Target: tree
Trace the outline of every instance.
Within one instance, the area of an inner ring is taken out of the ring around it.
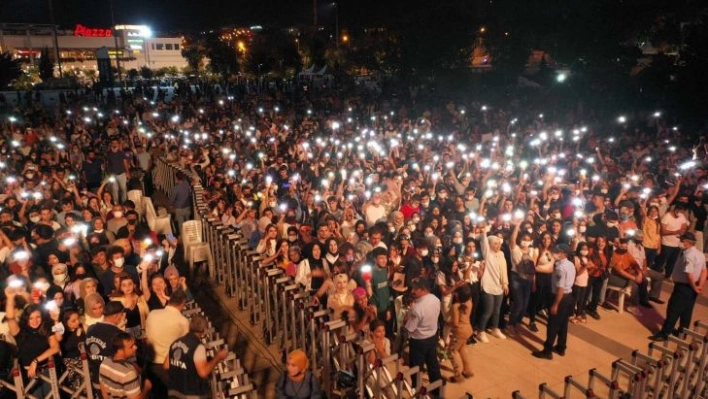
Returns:
[[[41,52],[40,58],[38,66],[40,79],[43,81],[47,81],[49,79],[53,78],[54,72],[54,66],[49,57],[49,52],[48,48],[44,48]]]
[[[13,59],[11,53],[0,53],[0,88],[7,88],[10,83],[22,75],[22,71],[21,66],[19,61]]]
[[[242,62],[243,69],[247,72],[255,76],[268,74],[272,74],[279,77],[293,77],[302,66],[302,61],[298,52],[294,38],[278,30],[270,30],[261,33],[253,40]]]
[[[134,81],[139,75],[139,73],[137,69],[133,68],[128,71],[127,76],[130,81]]]
[[[146,66],[142,66],[144,67],[141,67],[139,72],[141,77],[146,80],[148,80],[152,78],[153,76],[153,71],[148,67]]]
[[[209,61],[208,67],[211,72],[219,75],[224,82],[228,80],[230,76],[238,73],[239,69],[237,52],[236,48],[221,40],[219,36],[215,34],[212,34],[207,37],[205,41],[205,54]]]
[[[192,72],[198,75],[201,68],[202,62],[205,55],[203,48],[197,45],[191,45],[193,46],[188,46],[182,49],[181,54],[187,61],[189,67]]]

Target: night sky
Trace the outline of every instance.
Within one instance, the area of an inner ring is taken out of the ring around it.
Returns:
[[[191,30],[217,27],[228,25],[312,25],[312,0],[254,0],[250,1],[228,0],[113,0],[116,23],[146,24],[152,26],[154,30]],[[59,25],[71,28],[78,22],[87,26],[106,27],[110,26],[109,0],[54,0],[56,20]],[[0,0],[0,22],[49,23],[47,0]],[[339,2],[340,12],[340,25],[378,23],[383,22],[381,5],[381,1],[365,0],[354,1],[346,0]],[[320,0],[320,24],[334,24],[334,13],[328,1]],[[404,2],[400,1],[385,0],[386,6],[393,10],[398,6],[403,6]]]

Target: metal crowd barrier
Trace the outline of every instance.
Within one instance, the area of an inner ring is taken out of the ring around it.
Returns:
[[[553,390],[545,383],[539,385],[539,398],[568,399],[573,397],[621,399],[686,399],[690,398],[703,399],[708,398],[707,384],[708,380],[708,323],[698,321],[693,324],[693,329],[684,329],[676,336],[670,336],[665,342],[650,342],[646,354],[638,350],[633,351],[630,360],[618,359],[611,364],[611,374],[607,376],[592,368],[589,372],[587,384],[571,376],[564,378],[564,390],[560,392]],[[525,398],[518,390],[511,395],[515,399]]]
[[[258,397],[255,385],[250,381],[248,376],[236,356],[233,352],[229,352],[228,356],[220,363],[216,367],[210,377],[209,383],[212,394],[211,397],[215,399],[255,399]],[[225,341],[209,322],[209,327],[201,340],[206,349],[208,357],[213,357],[217,352],[223,348],[228,348]],[[200,314],[209,320],[196,302],[190,302],[185,307],[182,312],[185,317],[190,318],[196,314]]]
[[[15,360],[13,368],[11,373],[12,381],[0,380],[0,386],[12,392],[14,397],[18,399],[60,399],[60,393],[66,393],[69,397],[77,399],[93,399],[93,391],[90,379],[88,360],[84,344],[79,344],[81,364],[81,367],[70,367],[66,369],[59,375],[57,371],[57,366],[53,358],[48,360],[46,368],[38,373],[38,377],[30,380],[26,384],[22,377],[19,363]],[[37,396],[36,390],[39,384],[48,384],[49,392],[43,396]],[[77,387],[69,377],[70,377],[80,379]]]
[[[204,199],[204,187],[194,183],[192,173],[176,164],[168,164],[162,159],[156,159],[154,173],[155,187],[167,192],[172,189],[176,172],[181,170],[192,183],[194,218],[202,222],[203,236],[209,245],[214,259],[213,282],[224,286],[226,295],[237,300],[239,310],[247,312],[251,324],[261,331],[263,340],[269,345],[276,345],[285,358],[286,354],[295,349],[303,349],[308,355],[314,375],[318,377],[324,392],[329,396],[333,393],[341,396],[345,391],[356,389],[355,397],[424,398],[437,391],[440,397],[445,397],[443,380],[423,385],[422,373],[419,369],[406,367],[398,357],[369,365],[366,354],[374,348],[364,344],[363,337],[347,333],[345,321],[330,321],[330,311],[313,305],[309,293],[275,265],[262,265],[260,254],[248,247],[249,239],[235,226],[227,226],[209,213],[208,205]],[[341,387],[337,378],[340,373],[348,373],[355,376],[356,384],[352,387]]]

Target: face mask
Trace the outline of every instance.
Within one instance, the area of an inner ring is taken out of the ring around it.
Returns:
[[[625,221],[629,220],[629,215],[620,215],[620,220]]]
[[[589,250],[581,250],[580,253],[581,256],[587,256],[589,252],[587,251]]]
[[[521,246],[525,248],[526,247],[531,247],[532,243],[532,241],[528,241],[524,240],[526,241],[521,241]]]
[[[429,252],[429,250],[427,249],[423,249],[420,253],[422,257],[424,257],[428,256]]]
[[[289,242],[296,242],[298,238],[297,235],[289,235],[288,238]]]
[[[585,233],[587,229],[587,228],[588,227],[583,225],[578,227],[578,231],[581,233]]]
[[[533,228],[529,228],[525,230],[530,234],[533,234]]]
[[[113,214],[115,218],[122,218],[123,214],[123,212],[121,211],[114,211]]]
[[[440,260],[439,257],[432,257],[431,259],[432,263],[437,264],[439,261]]]
[[[67,275],[65,274],[61,274],[59,275],[54,275],[54,282],[58,284],[63,284],[65,281],[67,277]]]
[[[389,230],[391,233],[395,233],[396,229],[395,226],[391,226],[390,225]]]
[[[413,217],[412,221],[415,225],[416,224],[420,222],[420,218],[414,218]]]
[[[608,190],[603,188],[604,189],[599,190],[604,194],[605,194],[609,191]]]
[[[407,228],[411,231],[409,232],[413,232],[417,229],[416,228],[415,224],[411,224],[407,226],[409,227]]]
[[[99,230],[97,229],[93,231],[96,233],[101,234],[104,230],[105,229],[101,229]]]
[[[427,238],[433,237],[434,235],[435,234],[431,233],[426,232],[425,234],[424,232],[424,236]]]
[[[554,219],[560,219],[561,215],[556,213],[551,216],[553,220]]]
[[[40,217],[38,216],[29,217],[31,222],[36,224],[37,223],[40,221]]]
[[[115,260],[114,259],[114,263],[115,267],[120,268],[122,268],[124,264],[124,258],[119,258]]]
[[[421,202],[421,206],[424,207],[428,207],[429,205],[429,201],[424,201],[426,202]]]
[[[27,179],[33,179],[34,177],[34,173],[27,173],[26,176]]]
[[[453,239],[453,243],[457,244],[461,244],[463,243],[463,239],[461,237],[459,238],[455,238]]]
[[[440,193],[442,194],[439,194],[439,199],[444,200],[448,199],[447,198],[447,194],[446,193],[444,194]]]

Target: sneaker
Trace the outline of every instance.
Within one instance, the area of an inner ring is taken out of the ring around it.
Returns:
[[[600,320],[601,318],[599,314],[596,310],[593,310],[588,312],[589,315],[596,320]]]
[[[542,309],[539,313],[542,317],[546,317],[546,318],[548,317],[548,313],[546,309]]]
[[[638,307],[630,306],[628,307],[627,308],[627,312],[628,312],[636,317],[640,317],[643,315],[641,311]]]
[[[495,337],[495,338],[502,339],[502,340],[507,339],[506,335],[503,334],[499,328],[495,328],[491,331],[491,335]]]
[[[474,346],[477,344],[477,340],[476,340],[474,335],[472,335],[467,341],[467,345]]]
[[[532,356],[542,359],[551,360],[553,359],[553,355],[552,352],[540,351],[534,351],[533,353],[532,351]]]
[[[534,332],[535,333],[539,332],[539,330],[535,322],[531,322],[528,327],[530,331]]]
[[[478,340],[483,343],[489,343],[489,340],[486,334],[486,332],[482,331],[477,334],[477,340]]]

